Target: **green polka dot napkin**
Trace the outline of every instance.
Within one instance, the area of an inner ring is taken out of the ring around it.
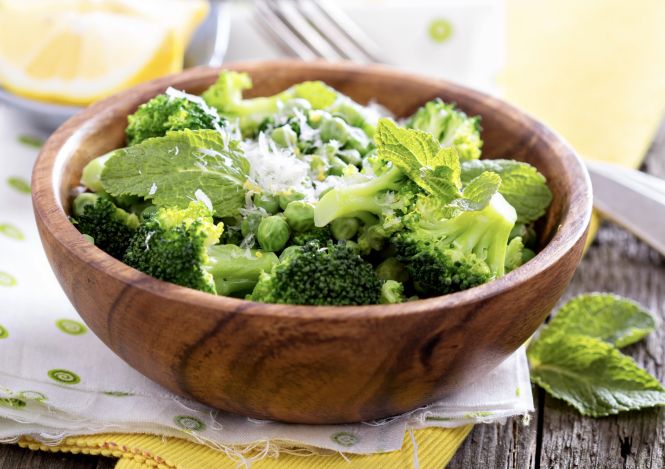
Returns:
[[[15,441],[19,436],[30,435],[43,441],[54,442],[70,435],[105,433],[145,433],[186,438],[216,447],[270,440],[288,441],[300,445],[363,454],[396,450],[401,448],[406,430],[434,426],[448,427],[477,422],[493,422],[509,416],[527,414],[533,407],[526,357],[522,348],[482,381],[435,404],[389,421],[350,425],[305,426],[255,420],[214,410],[201,404],[177,397],[133,370],[105,346],[84,324],[61,290],[44,255],[32,214],[29,181],[32,166],[38,150],[34,147],[36,132],[6,109],[0,108],[0,301],[0,441]]]

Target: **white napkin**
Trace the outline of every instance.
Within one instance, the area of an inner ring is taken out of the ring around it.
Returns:
[[[34,131],[8,110],[0,108],[0,304],[0,441],[12,441],[22,435],[30,435],[44,441],[57,441],[66,436],[107,432],[146,433],[186,438],[220,448],[266,441],[282,442],[361,454],[398,450],[408,429],[435,426],[447,427],[478,422],[493,422],[509,416],[528,414],[533,408],[526,357],[522,348],[483,380],[435,404],[387,421],[346,425],[307,426],[255,420],[215,410],[204,405],[178,397],[136,372],[104,345],[84,324],[62,291],[49,266],[41,245],[32,212],[30,195],[20,189],[28,182],[37,151],[19,142],[20,135],[34,135]]]

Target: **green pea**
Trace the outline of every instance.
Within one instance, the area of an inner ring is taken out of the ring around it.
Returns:
[[[282,250],[286,245],[290,237],[290,231],[289,226],[284,217],[276,215],[263,218],[259,224],[257,232],[257,240],[264,251],[275,252]]]
[[[256,212],[252,212],[245,216],[242,220],[240,224],[241,232],[244,238],[251,234],[254,235],[257,231],[260,223],[264,216]]]
[[[274,129],[271,135],[272,140],[279,146],[284,148],[288,148],[295,147],[298,142],[298,137],[296,133],[289,124],[284,126]]]
[[[284,212],[284,214],[289,225],[294,231],[301,232],[307,231],[314,228],[314,209],[312,205],[303,201],[295,201],[288,204]]]
[[[255,206],[264,210],[269,214],[274,214],[278,212],[280,208],[279,199],[277,196],[270,194],[263,193],[261,194],[255,194],[253,197],[253,202]]]
[[[331,230],[333,237],[337,240],[348,240],[352,238],[357,234],[359,227],[359,221],[355,218],[339,218],[332,221],[331,226]]]
[[[320,127],[320,133],[321,139],[325,142],[329,142],[333,140],[337,141],[342,147],[349,139],[349,130],[348,126],[344,120],[338,117],[333,117],[332,119],[324,120]]]
[[[301,200],[305,198],[304,194],[298,192],[294,190],[290,190],[285,192],[280,193],[278,197],[279,205],[282,210],[285,210],[289,203],[294,201]]]

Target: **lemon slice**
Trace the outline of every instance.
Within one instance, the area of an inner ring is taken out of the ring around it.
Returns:
[[[181,70],[185,46],[196,27],[207,13],[207,3],[194,0],[187,6],[184,0],[112,0],[105,1],[73,0],[48,1],[38,0],[0,0],[0,85],[14,93],[35,99],[68,104],[86,104],[138,83]],[[161,3],[162,9],[158,9],[155,3]]]

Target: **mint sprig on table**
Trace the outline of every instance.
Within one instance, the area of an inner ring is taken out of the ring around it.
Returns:
[[[625,411],[665,405],[665,390],[659,381],[637,365],[633,359],[621,353],[619,348],[640,340],[655,328],[655,319],[637,303],[611,294],[587,294],[576,297],[563,306],[549,324],[543,328],[539,337],[531,343],[527,351],[531,372],[531,380],[553,396],[567,402],[584,415],[595,417],[607,416]]]

